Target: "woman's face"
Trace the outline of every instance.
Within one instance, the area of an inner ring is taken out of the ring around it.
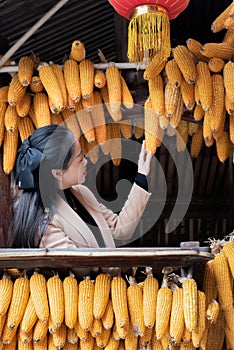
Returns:
[[[77,140],[74,145],[74,148],[73,153],[68,165],[68,168],[62,172],[61,179],[60,178],[61,189],[66,189],[74,185],[80,184],[84,182],[85,180],[86,175],[87,171],[86,169],[87,161],[83,155],[81,149],[80,144]]]

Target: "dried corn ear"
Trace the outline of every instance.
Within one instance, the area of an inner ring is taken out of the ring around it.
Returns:
[[[18,126],[19,124],[20,118],[17,112],[16,107],[17,106],[13,106],[9,104],[8,105],[5,114],[5,129],[9,132],[15,132],[18,130]]]
[[[51,115],[49,105],[48,97],[46,93],[42,92],[34,94],[33,101],[33,108],[36,120],[36,124],[37,128],[51,124]]]
[[[223,163],[231,154],[233,147],[233,145],[229,137],[229,135],[227,131],[223,131],[222,135],[216,140],[216,148],[218,159]]]
[[[96,69],[94,73],[94,83],[95,87],[97,87],[99,89],[103,88],[105,86],[106,82],[106,76],[104,71],[97,69]]]
[[[122,117],[119,112],[120,110],[122,98],[122,92],[121,77],[120,73],[118,69],[115,65],[110,65],[106,70],[107,87],[109,99],[109,106],[111,113],[111,115],[114,120],[115,121],[119,121]]]
[[[116,276],[112,279],[111,284],[111,295],[113,308],[115,316],[116,322],[119,326],[123,328],[125,326],[129,323],[129,317],[127,301],[127,285],[124,279],[120,276]]]
[[[5,131],[4,137],[3,154],[3,169],[6,174],[10,174],[14,167],[17,155],[18,145],[18,130],[17,130],[13,132],[8,132],[6,129]]]
[[[81,61],[79,65],[80,75],[81,90],[81,94],[84,100],[85,100],[89,99],[93,92],[94,84],[94,64],[89,59],[85,59]]]
[[[26,92],[27,87],[21,85],[21,84],[18,77],[18,73],[14,73],[12,77],[11,81],[9,85],[8,94],[8,101],[9,105],[14,106],[22,99]]]
[[[79,322],[82,328],[86,331],[90,330],[92,326],[94,318],[93,312],[94,306],[94,290],[95,286],[93,281],[88,278],[86,278],[80,282],[79,285],[78,309],[78,316]]]
[[[198,300],[197,291],[197,285],[196,281],[192,278],[188,278],[182,283],[183,295],[183,301],[184,315],[185,325],[187,329],[191,332],[196,329],[197,325],[198,313],[198,305],[197,298]]]
[[[50,312],[53,324],[57,327],[60,327],[63,322],[65,314],[64,297],[64,293],[62,281],[58,275],[54,275],[47,280],[47,290]]]
[[[85,47],[84,43],[82,41],[78,40],[74,40],[72,43],[70,53],[70,57],[75,60],[75,61],[80,62],[85,59],[86,54]]]
[[[173,53],[174,58],[178,65],[184,78],[188,83],[193,84],[195,83],[197,75],[196,68],[194,61],[188,49],[185,45],[177,45],[174,50]]]
[[[219,42],[221,43],[207,43],[202,46],[200,50],[203,55],[210,59],[214,57],[216,57],[220,58],[224,60],[230,59],[234,54],[234,48],[228,44],[223,42]]]
[[[111,283],[111,279],[109,275],[107,274],[102,273],[97,276],[95,280],[94,297],[94,305],[93,309],[94,317],[97,319],[101,319],[103,316],[105,312],[109,299],[110,295]]]
[[[12,296],[13,290],[13,282],[10,277],[6,274],[3,274],[2,278],[0,280],[0,316],[2,316],[6,314],[10,304]]]
[[[208,62],[208,58],[201,54],[200,50],[202,46],[202,45],[199,41],[194,39],[195,38],[190,38],[186,40],[186,44],[188,49],[191,53],[194,58],[197,62],[201,61],[206,62]]]
[[[19,82],[20,82],[22,86],[28,86],[31,82],[35,66],[35,63],[33,59],[29,56],[21,56],[18,63],[18,74]]]
[[[74,328],[76,321],[77,323],[78,309],[78,283],[74,275],[70,274],[70,275],[65,277],[63,281],[64,297],[65,317],[65,322],[66,326],[70,328]]]

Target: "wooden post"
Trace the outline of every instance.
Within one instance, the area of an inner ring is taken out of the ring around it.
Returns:
[[[0,150],[0,247],[5,248],[7,247],[7,242],[8,232],[11,222],[12,217],[11,206],[10,182],[9,176],[6,175],[3,170],[3,158],[2,147]]]

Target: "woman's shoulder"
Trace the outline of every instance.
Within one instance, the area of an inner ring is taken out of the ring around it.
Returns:
[[[92,191],[86,186],[84,185],[76,185],[72,187],[72,191],[74,195],[76,195],[79,200],[84,200],[90,204],[95,204],[99,205],[99,203],[96,198]]]

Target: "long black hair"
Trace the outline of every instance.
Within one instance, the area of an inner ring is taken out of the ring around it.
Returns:
[[[15,248],[34,248],[39,246],[40,240],[47,228],[55,208],[55,197],[59,190],[57,181],[52,174],[52,169],[66,170],[68,166],[73,152],[75,139],[74,134],[69,130],[62,126],[54,125],[50,125],[36,129],[30,137],[22,143],[18,153],[16,164],[16,179],[20,192],[13,214],[13,220],[9,235],[8,246]]]

